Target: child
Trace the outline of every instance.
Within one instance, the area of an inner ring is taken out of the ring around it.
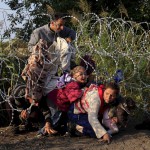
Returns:
[[[111,108],[107,108],[109,109],[106,109],[103,115],[103,119],[102,122],[104,126],[108,128],[108,131],[107,132],[111,135],[116,133],[119,132],[119,129],[117,125],[118,121],[118,118],[113,116],[109,116],[109,112],[111,111]]]
[[[110,134],[113,134],[119,132],[119,128],[122,127],[126,127],[127,125],[128,117],[132,110],[134,110],[136,107],[136,105],[133,99],[129,97],[122,97],[117,105],[109,108],[105,110],[103,117],[103,125],[108,128],[108,131],[106,131]]]
[[[102,115],[107,104],[113,102],[117,97],[119,93],[119,86],[115,83],[109,83],[105,86],[101,85],[100,86],[92,85],[84,92],[84,95],[81,100],[79,100],[73,103],[70,108],[68,114],[69,120],[72,124],[76,124],[76,129],[74,130],[77,130],[83,133],[83,135],[88,135],[92,137],[103,138],[104,141],[106,141],[110,142],[110,136],[108,133],[101,124],[98,118]]]
[[[82,89],[87,80],[87,77],[86,72],[84,67],[80,66],[76,66],[71,72],[71,77],[72,77],[70,82],[66,84],[67,85],[59,89],[55,89],[49,93],[47,97],[47,101],[49,108],[51,111],[52,116],[53,116],[59,111],[63,112],[62,113],[63,121],[63,123],[61,123],[66,125],[67,121],[67,112],[69,108],[70,104],[76,101],[82,97],[83,95],[83,89]]]
[[[71,76],[72,78],[70,82],[66,84],[66,86],[62,88],[58,89],[56,89],[52,91],[48,94],[48,97],[49,101],[53,101],[58,108],[60,110],[66,112],[68,111],[70,104],[71,103],[81,98],[83,94],[83,90],[82,87],[83,89],[85,82],[86,84],[87,78],[86,72],[84,68],[85,67],[80,66],[76,66],[71,72]]]

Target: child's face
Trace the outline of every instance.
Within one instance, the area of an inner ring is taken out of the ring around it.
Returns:
[[[118,122],[118,121],[117,117],[113,117],[111,120],[113,124],[114,123],[117,124]]]
[[[87,77],[85,69],[81,68],[83,69],[81,69],[76,73],[73,75],[73,77],[77,82],[82,83],[86,83],[87,79]]]
[[[106,88],[108,89],[105,89],[103,97],[105,102],[108,103],[112,102],[116,99],[117,93],[116,95],[116,90],[110,88]]]

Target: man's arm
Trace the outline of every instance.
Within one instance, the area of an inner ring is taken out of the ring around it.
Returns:
[[[39,104],[39,108],[45,118],[45,122],[51,122],[49,123],[53,122],[51,120],[51,113],[47,104],[45,97],[44,97],[40,100]]]
[[[62,29],[59,33],[59,36],[66,39],[68,41],[66,42],[71,42],[76,39],[76,33],[73,29],[67,28],[69,27],[64,26],[63,31]]]
[[[39,32],[36,30],[35,29],[31,35],[30,39],[28,43],[28,48],[29,52],[32,52],[33,51],[33,47],[37,44],[40,38],[39,37]]]

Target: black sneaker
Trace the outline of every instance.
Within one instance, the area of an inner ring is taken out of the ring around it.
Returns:
[[[68,122],[68,133],[70,137],[75,136],[76,124],[71,122]]]
[[[28,132],[38,131],[39,127],[38,129],[38,126],[32,125],[34,124],[30,122],[26,122],[24,126],[25,126],[25,130]]]
[[[76,129],[76,124],[71,122],[69,122],[68,125],[68,135],[71,137],[80,137],[84,135]]]
[[[79,132],[76,128],[75,132],[75,136],[80,137],[84,136],[83,135],[83,133]]]

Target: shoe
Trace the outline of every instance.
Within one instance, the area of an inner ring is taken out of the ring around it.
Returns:
[[[38,131],[36,137],[38,137],[38,138],[46,135],[44,131],[45,129],[45,127],[44,127],[39,130]]]
[[[76,129],[76,124],[71,122],[69,122],[68,125],[68,133],[70,137],[80,137],[84,135]]]
[[[75,136],[76,124],[71,122],[68,122],[68,133],[70,137],[74,137]]]
[[[75,136],[80,137],[84,136],[83,135],[83,133],[82,133],[77,130],[75,130]]]

